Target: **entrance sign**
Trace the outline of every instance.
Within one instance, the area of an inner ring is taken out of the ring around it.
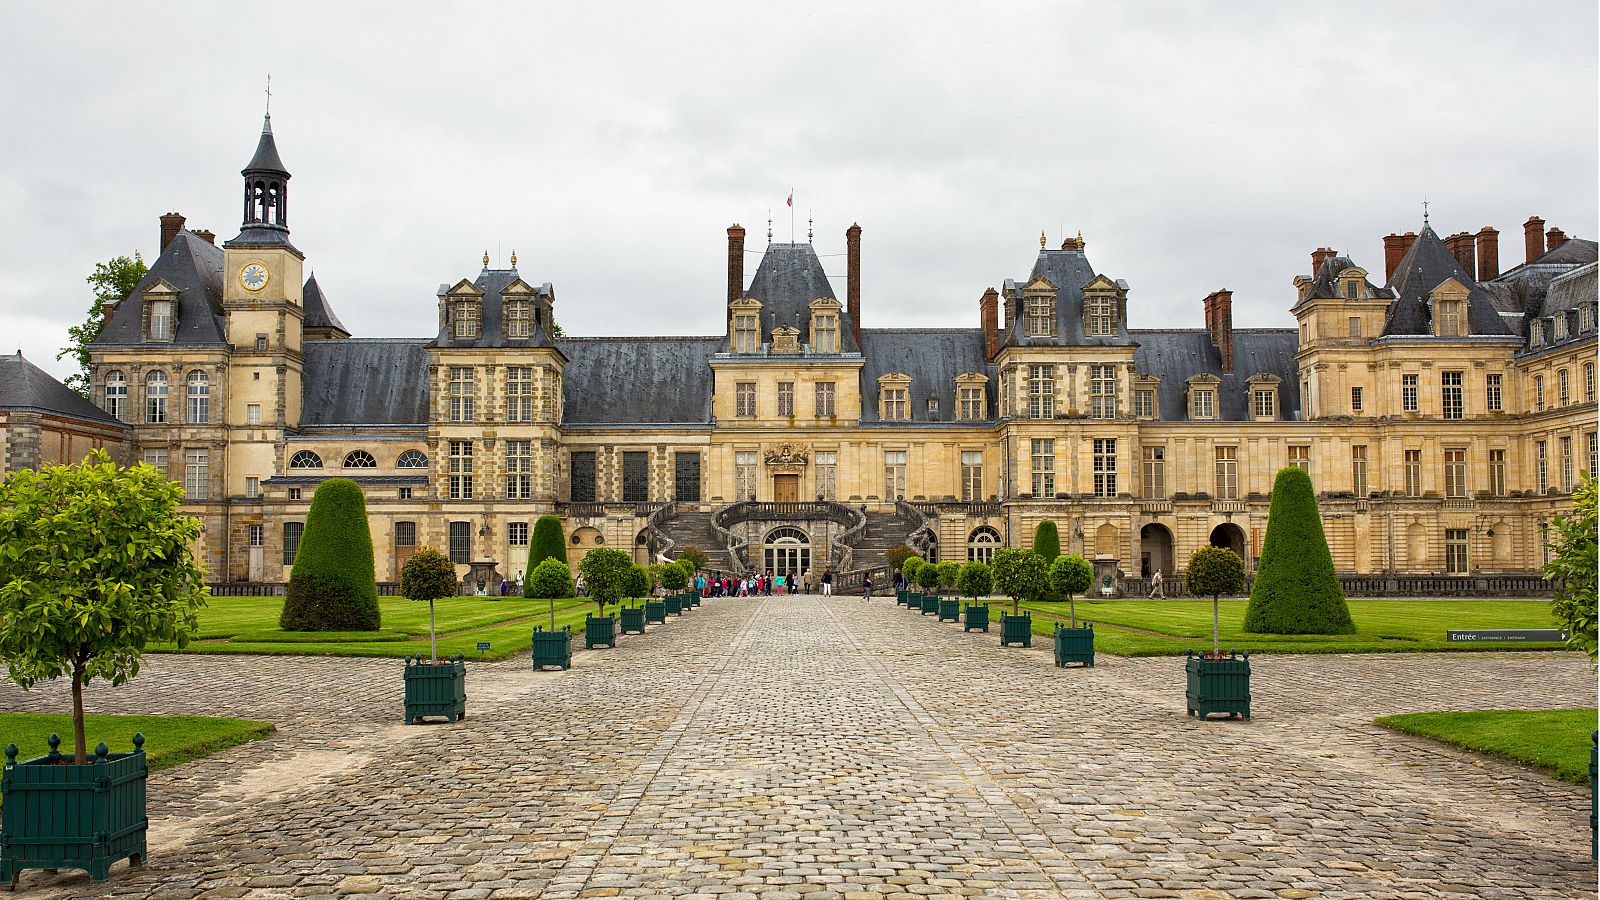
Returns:
[[[1484,629],[1480,630],[1447,630],[1447,642],[1515,642],[1566,641],[1569,636],[1566,631],[1554,629]]]

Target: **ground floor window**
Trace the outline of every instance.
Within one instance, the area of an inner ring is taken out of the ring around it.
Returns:
[[[770,532],[764,541],[763,554],[764,570],[774,574],[786,576],[786,581],[811,570],[811,552],[809,535],[797,528],[785,527]]]
[[[453,564],[469,564],[471,554],[471,523],[463,521],[449,522],[449,555]]]
[[[1468,529],[1447,529],[1445,533],[1446,568],[1449,574],[1460,575],[1468,574]]]
[[[981,526],[973,531],[969,536],[967,552],[967,559],[987,564],[991,562],[995,552],[1000,547],[1000,536],[996,530],[988,526]]]
[[[282,527],[283,533],[283,565],[292,566],[295,560],[300,540],[304,530],[304,524],[300,522],[285,522]]]

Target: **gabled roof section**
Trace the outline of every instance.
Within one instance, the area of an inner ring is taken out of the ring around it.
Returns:
[[[1427,335],[1432,333],[1431,294],[1440,285],[1452,278],[1468,288],[1468,334],[1475,336],[1508,336],[1513,333],[1500,316],[1495,302],[1447,249],[1430,226],[1424,225],[1416,240],[1400,262],[1387,285],[1397,298],[1389,306],[1383,335]]]
[[[605,337],[563,338],[555,343],[568,360],[563,373],[563,425],[591,425],[662,424],[695,425],[710,424],[712,416],[712,357],[724,348],[726,340],[723,336],[705,337]]]
[[[308,340],[303,343],[303,425],[391,425],[426,424],[429,396],[427,339],[351,339]]]
[[[0,410],[38,412],[106,425],[126,426],[24,358],[19,350],[15,355],[0,356]]]
[[[474,340],[460,340],[453,337],[447,321],[430,346],[442,348],[489,347],[523,347],[559,349],[546,329],[546,322],[551,321],[554,294],[552,285],[548,282],[535,287],[524,282],[516,269],[486,269],[469,284],[464,278],[453,286],[440,286],[440,295],[459,292],[465,287],[481,293],[482,313],[480,336]],[[526,339],[509,339],[504,336],[504,299],[501,293],[514,284],[527,286],[532,292],[532,298],[541,311],[531,337]]]
[[[1006,283],[1006,301],[1011,307],[1009,314],[1010,326],[1001,336],[1002,346],[1126,346],[1132,343],[1127,326],[1125,305],[1119,301],[1116,334],[1089,338],[1084,333],[1083,310],[1083,290],[1099,277],[1081,248],[1054,250],[1042,248],[1028,278],[1021,282],[1008,279]],[[1042,278],[1056,288],[1056,337],[1030,337],[1026,332],[1023,292],[1029,286],[1037,284]],[[1126,284],[1106,279],[1103,283],[1125,292]]]
[[[130,296],[115,306],[94,345],[117,345],[142,344],[145,294],[161,280],[178,290],[177,322],[172,344],[223,344],[226,336],[222,306],[222,280],[223,250],[189,231],[183,229],[168,245]]]
[[[897,425],[917,425],[932,422],[954,422],[958,413],[956,379],[960,375],[974,372],[989,375],[989,382],[984,385],[987,409],[991,419],[997,415],[996,378],[985,358],[983,335],[980,329],[869,329],[862,332],[864,364],[861,371],[862,422],[880,422],[878,404],[879,380],[892,373],[902,373],[910,378],[910,420],[891,423]],[[928,409],[928,399],[938,400],[938,413],[932,416]]]
[[[770,335],[779,325],[790,325],[799,329],[802,335],[810,335],[810,304],[817,299],[837,300],[818,256],[810,243],[774,243],[768,245],[750,285],[743,296],[762,303],[761,324],[763,335]],[[849,309],[841,309],[841,350],[846,353],[859,352]]]
[[[1313,283],[1310,295],[1310,299],[1346,299],[1341,288],[1343,274],[1351,269],[1360,268],[1347,256],[1332,256],[1323,260],[1317,272],[1313,273]],[[1373,284],[1369,279],[1363,278],[1367,296],[1361,299],[1392,299],[1395,295],[1390,289]]]
[[[1592,262],[1587,265],[1576,268],[1558,277],[1550,282],[1542,308],[1539,312],[1540,317],[1551,317],[1575,311],[1585,302],[1592,303],[1597,302],[1597,272],[1600,266]]]
[[[1202,329],[1166,330],[1137,330],[1131,332],[1139,347],[1133,352],[1136,373],[1158,377],[1159,418],[1164,421],[1187,421],[1186,381],[1196,376],[1210,376],[1217,380],[1218,421],[1248,421],[1252,418],[1247,394],[1250,381],[1259,374],[1278,377],[1278,419],[1293,420],[1301,419],[1298,374],[1295,357],[1299,335],[1292,329],[1233,329],[1232,336],[1234,364],[1232,373],[1223,373],[1221,357],[1208,331]]]
[[[306,282],[303,288],[302,304],[304,320],[303,327],[309,329],[313,328],[336,329],[347,336],[351,333],[342,324],[333,311],[325,295],[321,289],[313,272]]]

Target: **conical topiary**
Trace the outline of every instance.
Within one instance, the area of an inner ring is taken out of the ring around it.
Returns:
[[[524,597],[535,597],[531,584],[531,576],[541,562],[554,557],[564,565],[568,564],[566,540],[559,517],[545,514],[536,520],[529,546],[529,554],[523,588]]]
[[[314,495],[292,569],[279,626],[289,631],[345,631],[378,630],[381,624],[376,587],[373,548],[363,492],[355,482],[341,477],[324,480]]]
[[[1329,551],[1311,481],[1304,470],[1291,466],[1278,471],[1272,492],[1268,524],[1244,622],[1246,632],[1286,634],[1351,634],[1356,632]]]
[[[1055,559],[1061,555],[1058,529],[1056,523],[1049,519],[1044,519],[1037,524],[1034,540],[1033,549],[1043,560],[1048,567]]]

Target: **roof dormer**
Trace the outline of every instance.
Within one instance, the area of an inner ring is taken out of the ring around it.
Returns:
[[[1452,277],[1435,287],[1429,294],[1434,334],[1441,337],[1459,337],[1468,335],[1468,298],[1471,291],[1458,280]]]

